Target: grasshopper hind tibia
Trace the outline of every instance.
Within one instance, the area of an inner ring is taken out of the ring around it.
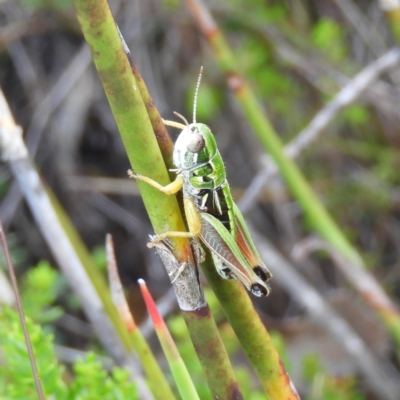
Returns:
[[[259,297],[263,297],[268,296],[268,295],[270,291],[268,287],[264,285],[257,283],[251,285],[251,293],[256,296]]]
[[[253,268],[253,270],[258,277],[263,281],[265,282],[269,281],[272,277],[272,275],[269,270],[265,269],[267,268],[262,268],[261,266],[257,266]]]

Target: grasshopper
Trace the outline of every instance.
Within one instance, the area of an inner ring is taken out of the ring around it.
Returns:
[[[168,231],[154,237],[151,241],[156,242],[171,237],[185,237],[199,239],[211,252],[214,263],[219,274],[225,279],[238,279],[252,293],[257,296],[265,296],[269,294],[269,288],[266,282],[273,276],[262,261],[257,251],[249,232],[242,214],[233,200],[226,177],[226,171],[213,134],[205,124],[196,123],[196,105],[202,72],[201,68],[196,88],[194,100],[193,123],[189,124],[184,117],[176,113],[185,123],[185,125],[174,121],[163,121],[166,125],[182,129],[175,144],[173,159],[177,174],[176,179],[167,186],[162,186],[157,182],[145,176],[130,173],[130,177],[146,182],[161,191],[169,195],[174,194],[182,189],[183,193],[185,213],[189,232],[180,232]]]

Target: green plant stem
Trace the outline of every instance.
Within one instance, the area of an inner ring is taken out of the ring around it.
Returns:
[[[68,237],[99,296],[106,312],[111,320],[125,347],[129,353],[133,348],[138,355],[146,375],[147,382],[156,400],[162,400],[166,399],[173,400],[175,398],[169,385],[149,346],[139,330],[137,329],[129,334],[119,315],[111,297],[109,289],[104,278],[93,263],[91,256],[82,239],[64,210],[51,190],[47,187],[47,193],[50,199],[54,209],[65,232]]]
[[[176,399],[161,369],[159,364],[152,351],[139,329],[137,329],[130,333],[130,341],[137,353],[148,378],[147,382],[150,389],[156,399]]]
[[[400,7],[396,7],[396,8],[389,9],[385,11],[385,14],[388,20],[394,36],[397,42],[400,43]]]
[[[125,51],[131,68],[148,114],[159,147],[170,178],[172,181],[175,177],[175,172],[171,171],[176,168],[173,162],[173,154],[174,144],[165,126],[163,121],[142,77],[138,68],[133,59],[131,54],[126,44]],[[184,213],[183,200],[182,192],[176,194],[179,206],[182,214]],[[125,42],[120,32],[122,40]]]
[[[67,214],[50,188],[46,186],[46,191],[48,196],[66,235],[70,241],[84,268],[88,276],[96,290],[104,306],[105,310],[112,322],[126,348],[129,350],[132,349],[128,333],[118,314],[111,297],[109,289],[105,280],[93,262],[90,253],[79,234],[76,230]]]
[[[179,391],[183,399],[192,399],[194,400],[199,399],[196,389],[185,365],[181,357],[173,339],[164,321],[158,310],[154,301],[143,280],[139,280],[140,287],[149,313],[153,322],[155,330],[173,375]]]
[[[228,281],[221,278],[212,263],[206,261],[202,265],[202,269],[206,277],[217,297],[251,364],[262,384],[264,389],[271,400],[291,399],[292,400],[299,399],[298,395],[289,377],[265,327],[261,321],[246,291],[242,285],[236,281]]]
[[[175,399],[175,396],[167,383],[167,389],[164,383],[165,380],[165,376],[160,367],[151,349],[139,329],[137,329],[130,334],[131,343],[135,345],[135,350],[139,357],[146,375],[152,379],[148,379],[148,384],[151,391],[156,399]]]
[[[149,177],[164,185],[169,183],[168,175],[163,160],[163,155],[168,162],[172,153],[172,147],[163,139],[164,145],[159,144],[163,150],[162,154],[156,140],[148,114],[157,127],[160,121],[159,116],[155,114],[151,98],[145,94],[141,79],[136,82],[124,51],[113,19],[106,0],[75,0],[74,2],[80,24],[86,40],[91,49],[92,55],[131,163],[135,172]],[[139,182],[139,188],[146,208],[156,234],[167,230],[180,231],[185,231],[183,220],[175,196],[168,196],[146,184]],[[183,239],[175,239],[171,241],[175,258],[181,263],[192,259],[191,249],[188,241]],[[233,376],[232,368],[227,358],[223,364],[228,369],[226,375]],[[220,388],[213,388],[213,382],[209,383],[210,388],[213,393]],[[226,355],[221,342],[221,353]],[[201,333],[191,333],[192,338]],[[147,110],[142,98],[142,93],[145,99]],[[209,325],[205,325],[204,329],[209,329]],[[162,135],[157,139],[166,137]],[[198,351],[203,352],[199,347]]]
[[[265,115],[258,101],[248,85],[239,73],[236,60],[220,30],[213,19],[211,15],[201,2],[196,0],[185,0],[191,9],[205,36],[214,50],[214,54],[219,65],[227,77],[229,87],[232,89],[257,137],[273,158],[292,192],[301,205],[308,220],[315,229],[355,264],[363,265],[363,261],[357,251],[350,243],[322,205],[293,161],[285,155],[282,143],[270,122]],[[212,24],[204,22],[209,22],[211,17]]]
[[[240,400],[242,396],[235,377],[227,354],[221,339],[216,325],[208,305],[194,311],[185,311],[182,313],[195,349],[214,397],[220,399],[230,399]],[[166,164],[170,168],[174,168],[172,161],[173,143],[168,134],[165,136],[165,127],[143,80],[140,73],[129,54],[128,59],[137,82],[148,113],[162,153]]]
[[[168,170],[175,168],[172,158],[174,144],[164,124],[156,106],[138,69],[131,57],[127,57],[129,61],[145,106],[155,135],[166,166]],[[170,178],[174,179],[174,173],[170,172]]]
[[[260,141],[273,158],[288,186],[301,206],[309,224],[313,228],[347,258],[355,268],[365,268],[364,262],[358,251],[350,242],[329,214],[317,197],[295,163],[285,155],[283,144],[274,129],[272,125],[265,115],[253,92],[239,73],[236,61],[222,33],[210,13],[200,0],[185,0],[206,38],[209,42],[214,52],[217,61],[227,77],[228,84],[234,93],[255,133]],[[377,303],[375,299],[376,295],[368,290],[362,294],[365,299],[378,314],[389,330],[400,348],[400,316],[398,311],[385,294],[385,301]]]
[[[218,330],[208,305],[193,312],[182,312],[187,326],[195,349],[210,387],[212,390],[214,398],[232,400],[238,400],[243,398],[231,367],[228,356],[219,335]]]
[[[109,6],[105,0],[75,0],[75,5],[84,36],[91,49],[92,56],[117,125],[126,149],[129,160],[135,172],[139,174],[145,174],[163,185],[169,183],[169,178],[142,98],[121,43]],[[156,233],[164,232],[166,228],[181,231],[185,230],[183,222],[174,196],[168,196],[147,184],[138,181],[140,191],[151,221]],[[182,240],[175,240],[178,259],[187,259],[187,255],[183,249]],[[165,213],[165,209],[170,209],[171,213]]]

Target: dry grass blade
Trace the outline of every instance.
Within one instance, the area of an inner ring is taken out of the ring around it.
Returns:
[[[269,266],[273,272],[274,278],[307,312],[315,322],[323,328],[327,330],[334,340],[342,346],[355,361],[360,372],[364,376],[369,387],[378,395],[380,399],[397,400],[400,388],[398,384],[398,378],[397,373],[392,370],[388,364],[385,369],[377,360],[376,357],[372,354],[363,341],[354,331],[327,303],[324,299],[296,270],[287,260],[280,255],[276,249],[249,226],[252,232],[253,239],[260,250],[261,256],[269,262]],[[394,372],[395,377],[389,375]]]
[[[358,99],[366,90],[372,86],[383,73],[399,64],[400,58],[400,49],[396,48],[391,50],[365,68],[358,74],[346,85],[336,95],[324,108],[320,110],[306,127],[289,144],[285,146],[285,152],[288,157],[295,159],[299,157],[305,149],[306,149],[318,139],[322,133],[338,114],[343,109]],[[264,184],[278,174],[279,170],[277,166],[269,156],[266,161],[265,168],[257,174],[247,189],[239,203],[241,209],[244,213],[249,210],[251,206],[257,198]]]
[[[87,316],[93,324],[99,338],[105,347],[121,365],[127,365],[134,374],[138,372],[134,361],[126,354],[126,350],[115,328],[106,311],[105,306],[87,274],[79,257],[64,229],[36,169],[29,158],[27,150],[22,138],[22,129],[16,125],[6,100],[2,92],[0,90],[0,139],[2,143],[2,157],[9,162],[12,171],[25,197],[35,219],[47,243],[60,267],[80,300]]]
[[[108,273],[110,289],[113,301],[118,311],[120,316],[124,323],[127,329],[131,332],[137,329],[136,324],[129,309],[129,307],[125,297],[119,275],[118,273],[113,240],[111,235],[107,233],[106,238],[106,249]]]
[[[40,400],[44,400],[45,399],[43,391],[41,386],[39,373],[36,365],[35,358],[26,323],[25,318],[18,287],[17,281],[11,259],[6,239],[1,221],[0,222],[0,240],[2,245],[7,266],[13,290],[15,295],[16,303],[20,320],[22,327],[31,365],[33,375],[37,393]]]

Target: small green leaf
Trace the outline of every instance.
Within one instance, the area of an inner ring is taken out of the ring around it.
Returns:
[[[345,41],[345,32],[340,25],[331,19],[324,18],[319,21],[315,25],[312,32],[312,41],[328,58],[334,62],[339,62],[344,59],[347,55],[347,45]]]
[[[222,96],[221,91],[217,88],[213,87],[206,82],[202,82],[198,95],[196,113],[196,121],[207,121],[211,119],[220,111],[220,107],[222,103]],[[188,91],[186,95],[188,107],[187,115],[190,116],[187,121],[191,122],[193,107],[195,86],[191,86],[193,87]]]
[[[358,125],[362,124],[368,121],[369,115],[367,108],[359,105],[351,105],[344,110],[344,116],[351,124]]]

